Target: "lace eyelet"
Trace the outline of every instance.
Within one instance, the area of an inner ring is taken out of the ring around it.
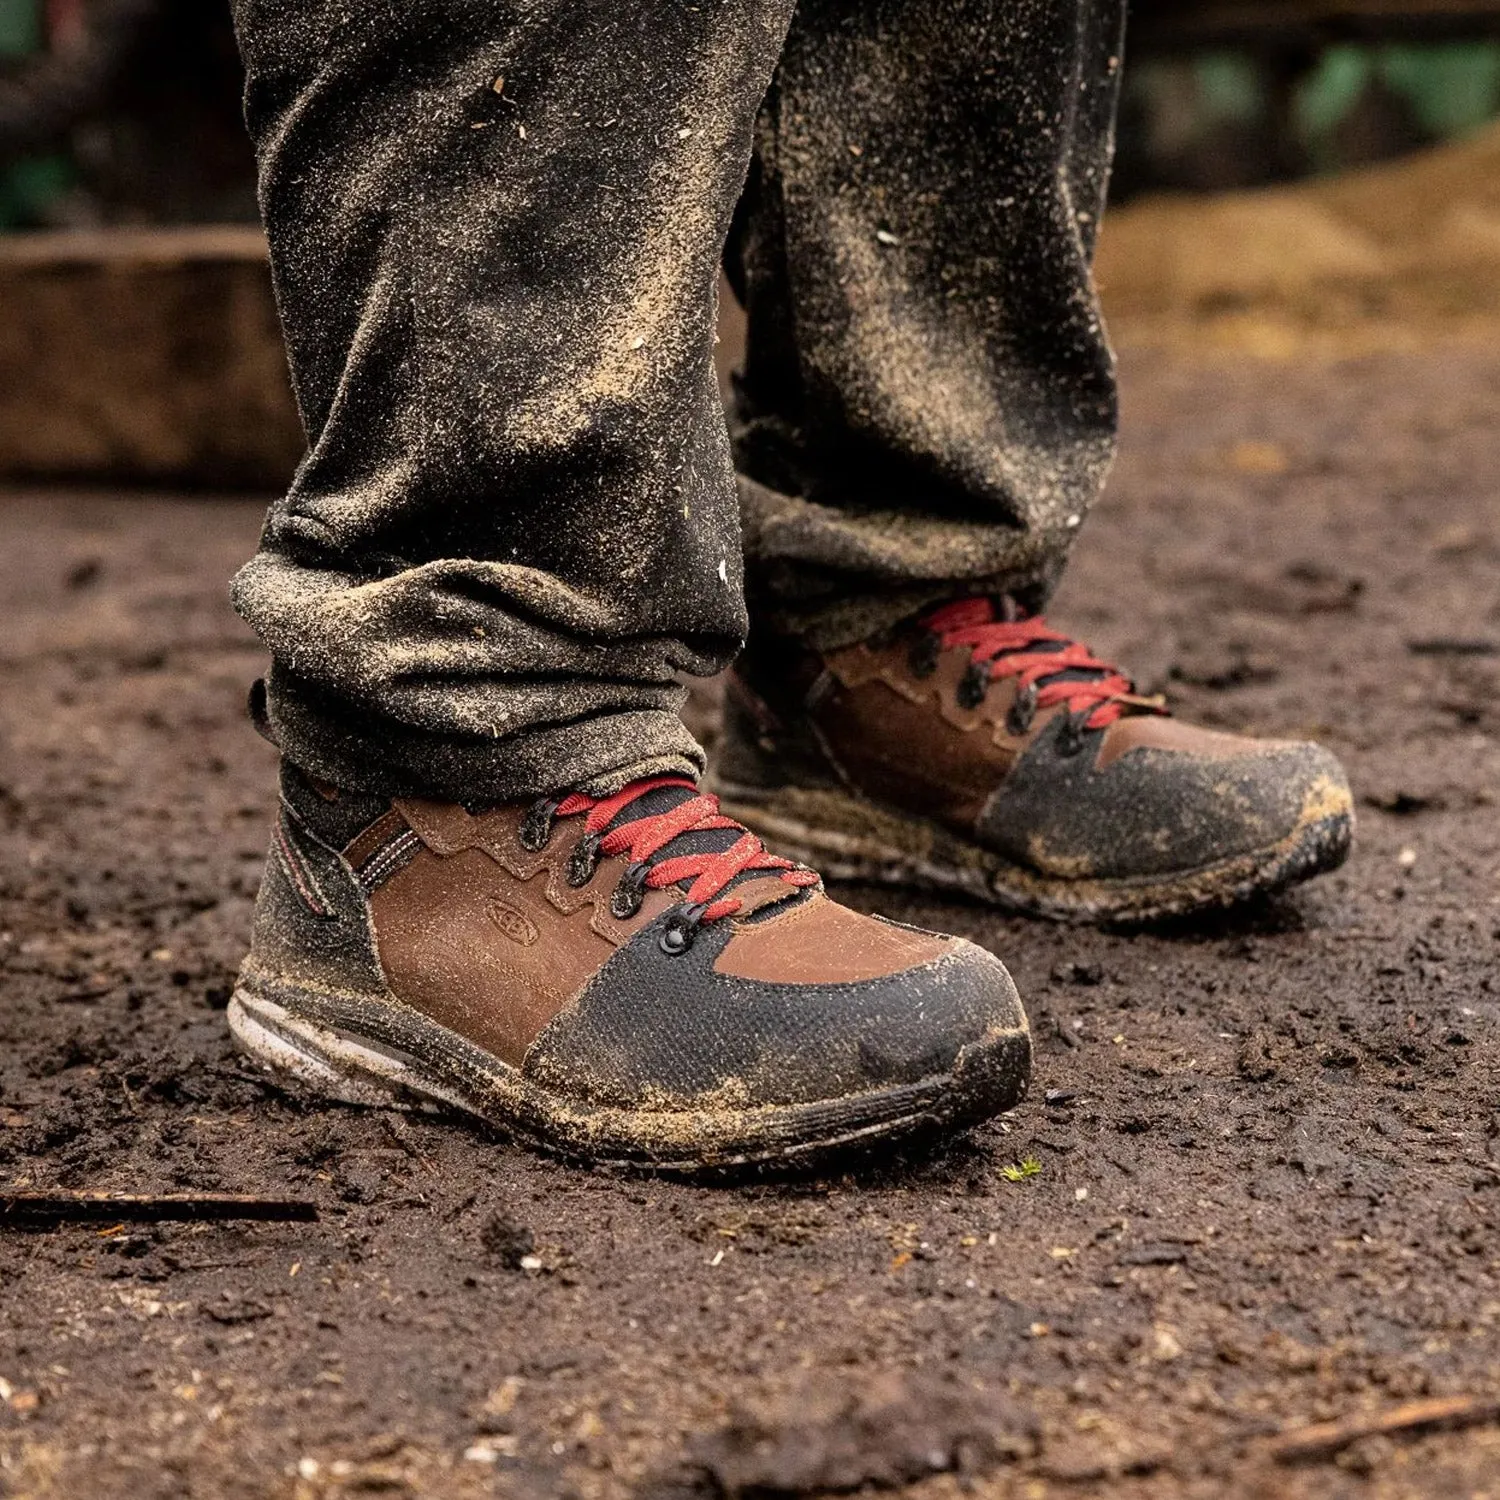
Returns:
[[[1020,689],[1006,716],[1005,726],[1008,732],[1018,738],[1028,733],[1032,726],[1037,708],[1038,688],[1033,684]]]
[[[599,834],[585,833],[579,840],[569,857],[566,872],[567,885],[576,889],[587,885],[593,878],[598,866]]]
[[[1060,758],[1069,759],[1076,757],[1085,747],[1085,730],[1081,722],[1069,713],[1062,718],[1058,731],[1055,744],[1056,752]]]
[[[542,799],[532,804],[518,828],[517,839],[523,849],[530,853],[537,853],[544,849],[550,840],[555,813],[559,803],[550,799]]]
[[[932,675],[937,669],[942,651],[941,638],[935,632],[923,630],[912,644],[908,661],[909,667],[914,676],[920,679]]]
[[[972,662],[965,672],[956,689],[956,699],[959,707],[966,710],[975,710],[983,703],[991,681],[991,669],[988,662]]]
[[[698,931],[706,905],[684,905],[666,921],[658,940],[662,952],[670,957],[679,956],[690,949]]]
[[[610,899],[610,913],[616,920],[627,921],[639,913],[644,901],[646,876],[649,872],[649,865],[639,862],[628,865]]]

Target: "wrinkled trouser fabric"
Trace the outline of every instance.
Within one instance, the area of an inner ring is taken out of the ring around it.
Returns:
[[[234,0],[275,283],[309,452],[234,587],[234,603],[271,650],[270,718],[285,752],[311,774],[369,792],[508,801],[575,785],[602,792],[644,773],[698,770],[703,755],[680,721],[678,673],[711,674],[731,661],[747,632],[746,594],[758,626],[840,645],[955,592],[1005,590],[1041,602],[1108,467],[1116,422],[1113,373],[1089,269],[1110,157],[1123,5],[1120,0],[723,0],[632,6],[588,0]],[[711,362],[721,255],[749,315],[748,347],[729,436]]]

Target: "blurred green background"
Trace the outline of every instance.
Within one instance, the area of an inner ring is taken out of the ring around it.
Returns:
[[[1168,0],[1135,0],[1115,187],[1117,201],[1157,190],[1213,191],[1295,179],[1385,159],[1462,134],[1500,116],[1500,7],[1491,0],[1432,0],[1406,24],[1387,2],[1371,10],[1366,0],[1215,4]],[[0,228],[79,227],[114,223],[240,221],[254,219],[253,169],[239,123],[238,70],[225,0],[0,0]],[[1220,10],[1233,24],[1216,25]]]
[[[1500,115],[1500,40],[1335,43],[1322,47],[1213,49],[1187,54],[1133,56],[1128,60],[1117,188],[1122,196],[1155,189],[1217,190],[1332,172],[1391,157],[1467,133]]]
[[[47,223],[49,209],[60,201],[73,181],[66,154],[58,153],[22,158],[0,168],[0,228],[19,227]],[[0,69],[10,69],[41,50],[45,37],[42,0],[0,0]]]

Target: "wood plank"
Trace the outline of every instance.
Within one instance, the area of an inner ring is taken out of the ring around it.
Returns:
[[[255,227],[208,227],[0,235],[0,474],[11,478],[263,490],[283,490],[305,448],[290,389],[263,236]]]

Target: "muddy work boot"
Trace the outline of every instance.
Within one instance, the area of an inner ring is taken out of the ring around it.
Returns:
[[[469,1112],[568,1158],[686,1172],[756,1163],[800,1163],[903,1139],[956,1131],[1011,1107],[1025,1094],[1031,1058],[1026,1020],[1005,967],[976,945],[855,913],[827,898],[815,873],[774,855],[685,780],[643,780],[601,800],[580,795],[482,810],[412,798],[386,802],[318,786],[284,763],[281,806],[256,915],[252,952],[242,967],[228,1016],[236,1038],[253,1055],[340,1100],[384,1105],[433,1101]]]
[[[822,654],[797,645],[753,643],[729,685],[719,784],[726,810],[801,859],[817,860],[830,875],[968,892],[1014,910],[1057,919],[1138,922],[1227,904],[1328,871],[1345,860],[1352,834],[1352,802],[1344,772],[1330,752],[1310,743],[1253,739],[1191,727],[1170,717],[1159,700],[1141,698],[1119,671],[1035,618],[1021,620],[1006,600],[968,599],[943,606],[877,640]]]

